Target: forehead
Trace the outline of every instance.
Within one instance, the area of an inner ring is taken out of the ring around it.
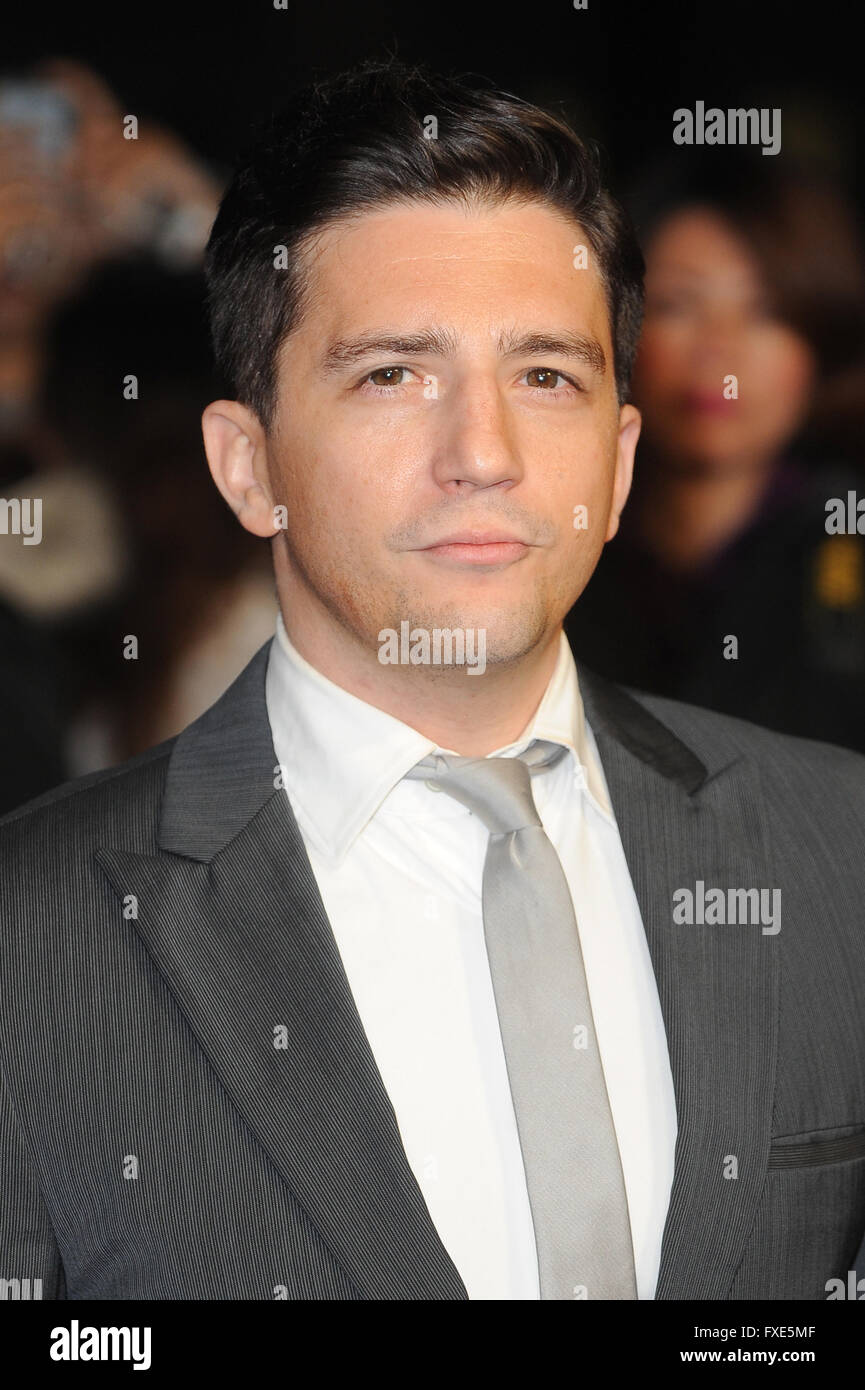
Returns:
[[[744,279],[760,279],[760,270],[757,260],[743,236],[723,214],[710,206],[696,205],[682,208],[670,214],[659,226],[649,242],[646,253],[647,272],[680,268],[715,276],[732,272]]]
[[[447,315],[448,321],[474,331],[484,323],[496,333],[503,321],[530,320],[533,327],[568,326],[592,333],[609,344],[609,327],[605,293],[593,251],[579,224],[548,204],[508,202],[466,208],[458,203],[425,204],[416,202],[392,204],[328,225],[304,255],[309,308],[304,318],[308,334],[323,339],[380,323],[427,321]]]

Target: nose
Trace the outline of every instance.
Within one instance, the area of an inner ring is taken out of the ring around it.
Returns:
[[[458,494],[491,487],[510,488],[522,479],[524,471],[517,442],[504,400],[496,381],[476,378],[453,386],[441,403],[433,457],[433,468],[436,480],[444,490]]]
[[[726,365],[726,370],[733,370],[731,363],[741,352],[747,327],[746,318],[735,305],[717,305],[702,314],[694,346],[693,360],[696,365]]]

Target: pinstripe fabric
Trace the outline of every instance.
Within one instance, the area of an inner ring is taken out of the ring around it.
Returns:
[[[42,1281],[41,1297],[79,1299],[465,1299],[465,1289],[431,1222],[401,1146],[396,1121],[362,1029],[296,825],[278,784],[264,700],[265,646],[218,704],[175,740],[119,768],[63,787],[0,822],[0,1280]],[[865,758],[674,703],[628,692],[580,670],[587,717],[595,733],[650,946],[669,1041],[679,1121],[676,1169],[659,1274],[659,1298],[823,1298],[826,1279],[846,1276],[865,1235]],[[714,886],[782,888],[782,930],[771,937],[755,926],[674,927],[671,894],[698,879]],[[723,1176],[734,1156],[739,1176]]]

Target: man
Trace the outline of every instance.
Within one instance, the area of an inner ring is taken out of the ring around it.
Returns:
[[[43,1280],[43,1297],[217,1299],[827,1298],[827,1281],[846,1278],[865,1231],[865,953],[863,947],[865,764],[861,757],[612,685],[575,666],[561,627],[615,529],[628,492],[640,418],[625,396],[640,319],[642,258],[587,149],[560,121],[505,94],[392,66],[371,65],[300,95],[251,151],[224,199],[207,251],[215,351],[232,390],[203,413],[205,447],[216,484],[247,530],[271,540],[281,615],[277,632],[218,703],[182,735],[126,765],[52,792],[3,824],[3,1276]]]

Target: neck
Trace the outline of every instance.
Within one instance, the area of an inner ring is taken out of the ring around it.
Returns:
[[[684,571],[695,570],[715,556],[746,527],[759,506],[774,470],[774,459],[736,468],[714,469],[705,466],[653,471],[650,485],[638,506],[638,527],[644,542],[669,568]]]
[[[413,728],[438,745],[463,756],[480,757],[518,740],[537,710],[558,660],[561,623],[520,659],[487,666],[483,674],[473,675],[467,666],[380,664],[377,654],[353,632],[336,623],[329,611],[306,588],[300,589],[277,562],[277,588],[284,625],[291,644],[308,663],[336,685]]]

